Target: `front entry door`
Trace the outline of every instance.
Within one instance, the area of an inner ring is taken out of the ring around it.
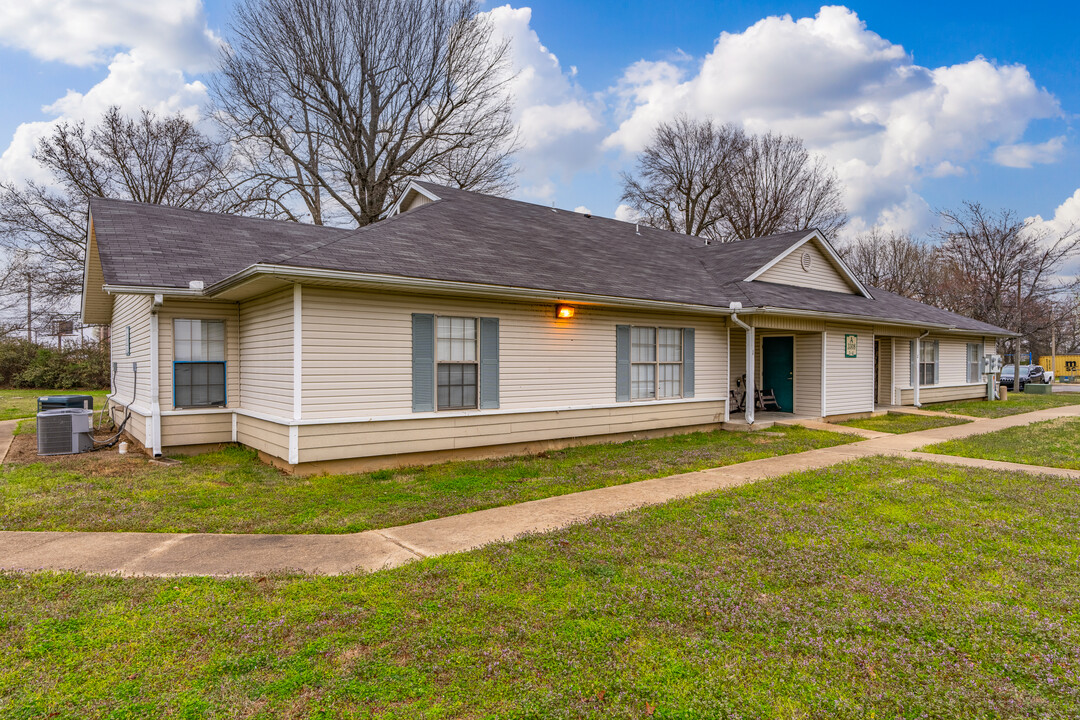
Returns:
[[[793,391],[793,337],[762,337],[763,370],[762,379],[762,391],[773,391],[780,407],[783,412],[794,412]]]

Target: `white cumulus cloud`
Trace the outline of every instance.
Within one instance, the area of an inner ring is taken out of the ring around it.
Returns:
[[[645,146],[657,124],[680,113],[736,122],[753,131],[773,130],[802,136],[810,149],[823,153],[834,165],[846,185],[848,209],[864,221],[894,223],[921,215],[922,201],[912,196],[920,178],[964,174],[968,163],[1005,144],[1021,149],[999,153],[1004,157],[1048,158],[1056,148],[1018,145],[1032,120],[1061,116],[1058,99],[1037,85],[1024,65],[1000,65],[979,56],[960,64],[936,68],[920,67],[904,48],[869,30],[855,12],[844,7],[826,6],[811,18],[767,17],[739,33],[722,33],[709,54],[696,65],[675,61],[639,61],[627,69],[612,91],[620,106],[619,126],[603,140],[605,147],[633,153]]]
[[[1065,145],[1065,136],[1058,136],[1040,144],[1022,143],[998,146],[994,152],[994,161],[1001,165],[1017,168],[1029,168],[1036,164],[1048,164],[1056,162],[1061,158]]]
[[[564,183],[574,173],[597,159],[599,142],[604,132],[600,103],[586,93],[574,80],[576,68],[564,69],[559,60],[541,41],[531,26],[532,10],[505,5],[488,11],[486,15],[492,22],[497,37],[509,41],[511,70],[514,74],[510,87],[514,102],[514,117],[520,136],[522,149],[518,156],[521,192],[527,196],[542,200],[552,199],[557,180]]]
[[[159,113],[181,112],[195,120],[208,99],[207,86],[190,76],[212,69],[222,40],[208,27],[202,0],[28,0],[21,2],[0,3],[0,44],[26,51],[41,60],[61,62],[73,66],[106,65],[106,76],[86,91],[70,90],[42,108],[42,118],[19,124],[0,160],[0,179],[29,179],[48,181],[31,156],[40,138],[48,135],[59,121],[94,120],[113,104],[132,114],[145,106]]]
[[[158,61],[191,72],[209,71],[221,39],[207,27],[202,0],[12,0],[0,4],[0,43],[27,51],[39,59],[79,66],[92,66],[108,61],[118,48],[140,47]]]

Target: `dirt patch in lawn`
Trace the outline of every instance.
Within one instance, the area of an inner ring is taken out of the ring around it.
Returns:
[[[37,452],[37,433],[22,433],[14,437],[3,464],[45,463],[76,468],[90,475],[112,474],[109,469],[131,468],[135,466],[142,467],[150,458],[129,435],[122,438],[128,442],[128,454],[120,455],[117,449],[119,445],[90,452],[71,455],[59,455],[39,456]],[[111,439],[116,431],[101,431],[94,434],[95,440],[100,441]]]

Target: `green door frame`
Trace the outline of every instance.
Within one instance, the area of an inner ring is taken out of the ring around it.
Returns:
[[[795,358],[794,335],[769,335],[762,337],[762,376],[761,389],[765,391],[771,388],[774,392],[783,412],[794,413],[794,374]],[[790,348],[790,353],[784,353],[790,360],[786,367],[769,367],[780,359],[774,354],[770,363],[770,354],[767,350],[767,346],[771,345],[776,341],[786,341]]]

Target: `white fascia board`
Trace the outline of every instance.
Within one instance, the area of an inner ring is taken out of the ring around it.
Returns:
[[[816,240],[819,246],[839,269],[846,279],[854,285],[864,297],[873,299],[872,295],[868,290],[859,280],[823,235],[819,231],[814,230],[779,254],[766,264],[747,277],[744,281],[749,282],[755,280],[779,262],[790,255],[809,241]]]
[[[442,199],[430,191],[423,188],[414,181],[410,181],[410,183],[394,205],[387,217],[392,217],[401,213],[400,208],[404,201],[409,197],[412,192],[416,192],[426,197],[433,202]]]

